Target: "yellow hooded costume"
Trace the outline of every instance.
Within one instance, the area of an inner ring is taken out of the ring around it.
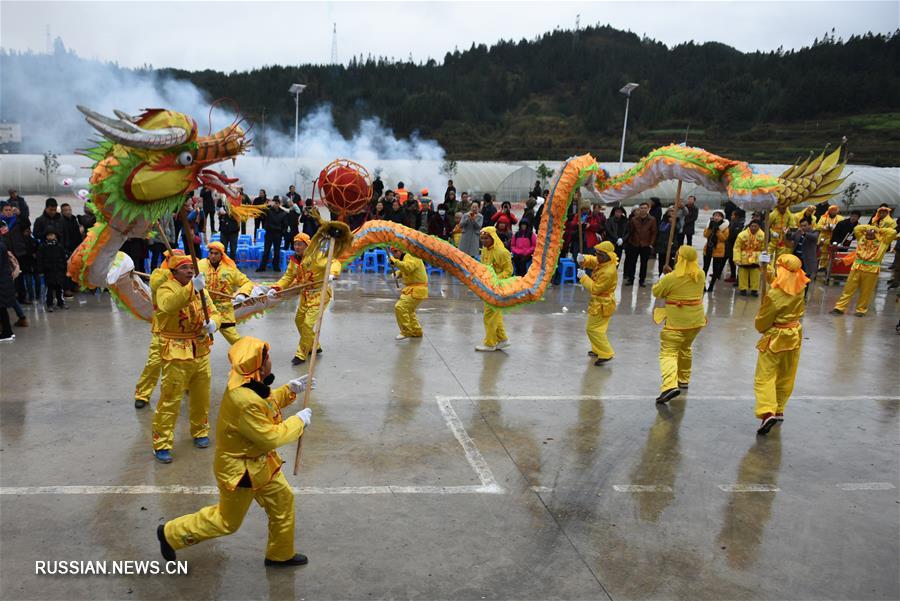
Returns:
[[[235,263],[226,253],[224,245],[219,242],[211,242],[207,248],[211,250],[218,250],[223,257],[217,266],[213,266],[208,258],[201,259],[198,264],[199,272],[206,275],[206,286],[212,297],[217,309],[222,316],[223,327],[219,330],[223,337],[232,345],[240,338],[235,326],[235,313],[231,297],[241,293],[249,297],[254,287],[254,283],[238,269]]]
[[[591,344],[591,352],[595,354],[598,359],[608,360],[614,358],[614,351],[608,340],[607,333],[610,319],[616,309],[615,292],[618,281],[618,274],[617,269],[618,259],[613,242],[605,241],[593,247],[597,255],[603,255],[608,259],[603,262],[599,262],[596,256],[585,256],[582,265],[583,269],[592,270],[591,276],[583,275],[580,282],[591,295],[591,299],[588,306],[588,317],[586,327],[586,332]]]
[[[498,279],[502,280],[513,276],[513,267],[510,253],[498,236],[495,227],[489,226],[481,229],[481,233],[487,233],[492,239],[494,244],[490,247],[481,247],[481,263],[490,266],[494,271]],[[485,337],[482,346],[492,348],[499,346],[503,347],[508,339],[504,328],[502,312],[498,309],[486,303],[484,303],[484,317]]]
[[[759,290],[760,274],[759,258],[765,244],[765,235],[760,227],[754,235],[748,228],[741,231],[736,238],[733,252],[734,260],[739,265],[738,278],[739,291],[755,291]]]
[[[160,356],[161,340],[158,334],[158,319],[159,309],[156,302],[156,295],[160,285],[168,279],[171,273],[168,266],[167,260],[163,260],[160,266],[150,274],[149,284],[151,292],[151,300],[153,308],[153,316],[151,322],[151,340],[148,350],[148,357],[143,370],[137,382],[134,395],[136,407],[140,408],[149,403],[150,397],[159,379],[162,367],[162,362]],[[184,254],[179,250],[172,250],[173,254]],[[165,256],[169,257],[169,251],[166,251]]]
[[[301,297],[295,317],[295,325],[301,337],[295,353],[297,359],[305,361],[311,352],[315,336],[314,329],[319,313],[319,304],[322,285],[327,286],[326,301],[321,310],[326,310],[332,296],[331,287],[327,284],[325,271],[328,257],[320,252],[314,256],[308,251],[302,257],[292,256],[283,277],[271,288],[278,290],[301,285],[305,285],[301,292]],[[330,275],[337,277],[341,271],[341,263],[334,258],[331,265]],[[312,240],[306,233],[299,233],[293,238],[293,242],[304,242],[308,246]]]
[[[697,262],[697,252],[692,246],[681,246],[678,251],[678,256],[675,269],[661,278],[653,287],[652,292],[655,297],[665,300],[665,308],[654,310],[654,319],[659,323],[664,321],[665,325],[660,334],[660,353],[659,358],[662,381],[661,390],[663,392],[679,387],[686,387],[690,380],[692,364],[692,343],[701,329],[707,322],[702,300],[705,277]]]
[[[157,290],[155,297],[155,303],[159,310],[155,314],[160,342],[161,373],[162,381],[159,401],[154,416],[152,438],[154,451],[172,448],[174,427],[179,414],[184,391],[189,391],[191,437],[195,439],[208,436],[209,431],[208,418],[210,399],[210,385],[211,373],[209,355],[212,342],[204,329],[205,317],[219,325],[221,317],[205,289],[201,293],[206,296],[207,316],[203,315],[200,297],[194,289],[192,281],[182,286],[171,272]],[[168,267],[173,272],[183,264],[191,262],[191,257],[183,255],[174,255],[167,258]]]
[[[797,222],[793,214],[788,209],[784,208],[782,213],[777,207],[769,213],[769,221],[770,239],[768,251],[773,261],[781,254],[788,251],[785,236],[788,229],[797,227]]]
[[[850,273],[840,297],[836,303],[833,312],[844,313],[858,289],[859,295],[855,310],[857,315],[864,315],[867,311],[876,289],[882,260],[891,243],[897,235],[896,230],[870,225],[858,225],[853,230],[857,243],[857,247]],[[874,232],[874,238],[867,237],[868,232]]]
[[[392,255],[388,255],[390,261],[397,270],[404,283],[400,298],[395,305],[395,315],[401,335],[407,337],[421,337],[423,333],[421,326],[417,319],[416,310],[423,300],[428,299],[428,279],[426,267],[422,260],[407,253],[399,260]]]
[[[754,382],[756,401],[755,415],[762,420],[771,415],[782,416],[787,402],[792,392],[798,364],[802,339],[802,327],[800,320],[805,312],[804,289],[809,280],[802,268],[802,260],[791,254],[783,254],[776,260],[776,273],[770,289],[762,301],[755,319],[755,328],[763,335],[756,346],[759,351]]]
[[[819,238],[820,255],[819,262],[819,268],[823,269],[827,267],[829,259],[829,247],[831,243],[832,235],[834,228],[843,218],[839,213],[839,207],[836,205],[830,205],[827,212],[820,217],[816,226],[820,233]]]
[[[297,415],[283,419],[281,409],[295,401],[296,395],[285,385],[273,390],[263,383],[260,370],[268,353],[269,345],[254,337],[245,336],[233,344],[228,354],[232,368],[218,417],[214,469],[220,496],[218,504],[205,507],[198,512],[180,517],[167,523],[164,528],[165,538],[175,550],[209,539],[230,534],[239,528],[253,499],[266,511],[269,520],[266,559],[284,561],[294,557],[294,499],[292,490],[280,468],[283,462],[275,449],[297,440],[303,433],[304,423]]]

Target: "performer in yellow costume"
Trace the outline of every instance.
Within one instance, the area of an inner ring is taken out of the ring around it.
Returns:
[[[481,228],[481,263],[492,267],[498,279],[502,280],[513,276],[513,268],[510,251],[506,248],[498,236],[494,226]],[[484,308],[484,315],[485,337],[483,343],[475,347],[475,351],[488,352],[509,348],[510,344],[504,328],[501,310],[485,303]]]
[[[581,267],[577,274],[578,280],[592,296],[588,306],[588,317],[585,331],[592,346],[589,355],[596,358],[595,365],[601,365],[614,357],[614,351],[608,340],[607,331],[611,317],[616,310],[615,293],[618,281],[617,266],[618,260],[613,242],[605,241],[594,246],[595,256],[577,255],[577,261]],[[585,272],[589,269],[593,271],[589,277]]]
[[[311,352],[314,339],[314,329],[319,313],[319,303],[322,286],[327,286],[326,301],[321,310],[326,310],[332,296],[332,291],[326,280],[327,257],[322,252],[307,256],[306,252],[311,240],[307,234],[299,233],[293,239],[294,254],[290,259],[287,270],[278,282],[267,293],[273,296],[280,290],[295,286],[304,285],[295,317],[295,324],[300,335],[300,340],[291,365],[298,365],[304,363]],[[337,279],[341,270],[341,263],[333,259],[328,280]],[[321,347],[315,350],[318,354],[322,352]]]
[[[891,207],[885,203],[882,203],[876,211],[876,213],[870,221],[870,224],[883,229],[888,229],[895,230],[897,225],[896,220],[891,216],[892,211]]]
[[[162,463],[170,463],[174,429],[185,390],[189,392],[191,435],[197,448],[206,448],[209,444],[209,431],[208,416],[210,401],[210,381],[211,375],[209,355],[212,342],[211,337],[220,324],[221,318],[205,289],[205,278],[202,273],[195,276],[191,258],[182,254],[168,257],[170,276],[161,284],[156,293],[156,302],[159,308],[158,317],[162,382],[160,396],[154,417],[152,439],[155,458]],[[199,294],[205,295],[209,322],[205,322]]]
[[[219,242],[211,242],[208,246],[208,257],[200,260],[198,266],[201,273],[205,275],[207,288],[221,316],[222,324],[219,331],[229,344],[233,344],[241,338],[236,329],[234,308],[233,301],[241,302],[252,295],[256,296],[266,293],[263,288],[254,284],[251,280],[238,269],[233,259],[227,256],[224,245]]]
[[[757,221],[751,221],[748,227],[740,232],[735,240],[734,251],[734,258],[739,267],[738,278],[739,294],[743,296],[747,295],[758,296],[760,277],[760,255],[765,244],[764,239],[764,234]]]
[[[788,243],[785,238],[788,229],[797,227],[797,223],[794,218],[794,215],[786,208],[779,205],[769,213],[769,222],[770,238],[768,252],[773,260],[779,255],[789,251]]]
[[[853,232],[857,242],[857,246],[850,273],[841,295],[831,313],[840,315],[845,312],[851,300],[858,290],[859,294],[855,309],[856,316],[862,316],[866,314],[876,288],[882,260],[890,245],[896,236],[896,231],[891,228],[886,228],[870,225],[859,225],[854,228]]]
[[[176,559],[176,550],[205,540],[230,534],[238,530],[253,499],[266,511],[269,522],[265,565],[294,566],[308,563],[307,557],[294,551],[295,508],[293,492],[281,469],[283,462],[276,449],[297,440],[311,423],[311,408],[284,419],[282,410],[294,401],[297,394],[305,390],[307,384],[305,375],[273,390],[268,387],[273,381],[268,344],[254,337],[246,336],[240,338],[230,349],[228,355],[232,367],[218,417],[214,465],[214,471],[220,496],[218,504],[205,507],[197,512],[180,517],[158,527],[157,533],[163,557],[171,562]]]
[[[428,299],[428,279],[426,267],[422,260],[401,250],[392,248],[390,252],[389,259],[398,272],[404,283],[400,298],[395,305],[395,315],[400,332],[394,339],[403,340],[407,338],[420,338],[423,334],[421,326],[416,315],[416,310],[423,300]]]
[[[153,308],[153,316],[151,322],[151,340],[148,350],[148,356],[147,361],[136,385],[134,396],[134,407],[140,409],[147,405],[161,373],[162,363],[160,356],[161,341],[158,334],[158,317],[159,311],[156,301],[156,293],[160,285],[169,278],[170,272],[167,261],[171,252],[165,251],[165,258],[157,269],[150,274],[149,284],[151,292],[151,300]],[[171,253],[183,255],[182,251],[174,249]]]
[[[834,228],[843,218],[839,213],[839,207],[836,205],[830,205],[826,213],[820,217],[816,226],[820,233],[819,238],[820,255],[819,258],[819,270],[827,268],[828,263],[830,256],[829,249]]]
[[[804,291],[809,279],[803,271],[801,259],[791,254],[785,254],[776,259],[776,273],[770,289],[762,301],[755,319],[755,328],[763,335],[757,344],[758,354],[754,383],[756,401],[755,414],[762,422],[756,433],[764,435],[784,419],[784,408],[793,390],[802,341],[802,327],[800,320],[805,313]]]
[[[660,336],[660,369],[662,378],[661,393],[656,400],[660,403],[665,403],[678,396],[681,389],[687,389],[690,381],[692,362],[692,344],[700,330],[707,322],[702,301],[705,275],[697,263],[697,252],[692,246],[680,246],[675,269],[671,271],[666,267],[667,273],[654,285],[652,292],[655,297],[665,300],[665,307],[654,311],[654,319],[659,323],[666,321]]]

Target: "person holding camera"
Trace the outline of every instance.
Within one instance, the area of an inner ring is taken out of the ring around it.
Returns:
[[[712,266],[712,275],[710,281],[705,291],[712,294],[716,281],[720,278],[726,262],[725,246],[730,234],[729,223],[725,218],[724,212],[720,210],[715,210],[708,225],[704,231],[704,236],[707,240],[704,250],[704,259],[703,268],[704,276],[708,274],[710,266]]]

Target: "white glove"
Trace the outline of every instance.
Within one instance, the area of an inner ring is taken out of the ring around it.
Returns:
[[[205,281],[205,274],[202,273],[195,275],[192,279],[193,286],[195,291],[201,291],[205,289],[206,282]]]
[[[266,295],[270,298],[274,298],[276,297],[278,292],[274,288],[270,288],[267,292]]]
[[[292,392],[296,394],[300,393],[305,391],[307,387],[307,374],[300,377],[289,381],[288,385]],[[312,382],[311,389],[315,389],[318,381],[314,378],[312,378]]]
[[[305,429],[309,427],[311,423],[311,414],[312,416],[311,408],[305,408],[297,413],[297,416],[303,421]]]
[[[224,215],[226,214],[226,210],[222,207],[220,207],[217,212],[218,212],[219,215]]]
[[[251,292],[251,298],[256,298],[267,294],[267,288],[260,286],[254,286]]]
[[[241,303],[248,299],[248,296],[244,294],[240,293],[234,296],[234,302],[239,303]]]
[[[571,252],[569,252],[566,254],[566,258],[571,260],[572,258],[573,260],[573,256]]]
[[[767,252],[762,252],[760,253],[759,262],[761,264],[769,264],[771,259],[770,256]]]
[[[770,237],[773,238],[779,238],[779,234],[776,232],[772,231],[771,233],[770,231]]]
[[[216,331],[218,327],[215,321],[211,320],[204,324],[203,328],[207,334],[212,335]]]
[[[329,274],[328,282],[332,282],[334,281],[339,278],[337,276],[333,274]]]
[[[623,240],[622,238],[618,238],[616,242],[617,247],[618,246],[622,246],[623,244]]]
[[[582,253],[578,253],[576,257],[576,261],[579,265],[583,264],[585,257]]]
[[[585,275],[586,277],[586,271],[583,269],[578,269],[576,274],[577,280],[581,280]]]

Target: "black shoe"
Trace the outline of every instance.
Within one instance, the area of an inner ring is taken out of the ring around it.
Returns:
[[[63,308],[61,309],[68,310],[69,308],[69,306],[65,304],[60,304],[59,303],[58,308]]]
[[[291,361],[291,366],[296,366],[305,363],[306,360],[298,357],[294,356]]]
[[[46,307],[46,311],[49,312],[53,312],[54,310],[51,304]]]
[[[589,350],[587,354],[588,354],[589,357],[593,357],[596,358],[597,356],[598,355],[591,350]]]
[[[599,366],[604,364],[612,360],[612,357],[608,358],[598,358],[594,363],[595,366]]]
[[[288,567],[299,566],[308,564],[308,559],[304,554],[296,553],[293,558],[287,560],[281,561],[272,560],[267,558],[263,561],[265,566],[280,567]]]
[[[165,537],[164,529],[164,525],[159,525],[157,529],[157,535],[160,545],[160,551],[163,557],[168,561],[176,561],[176,553]]]
[[[145,407],[148,403],[146,400],[140,399],[135,399],[134,402],[134,407],[138,409]]]
[[[844,313],[845,312],[839,309],[835,308],[830,311],[830,314],[835,315],[843,315]]]
[[[766,435],[773,427],[779,423],[779,421],[773,414],[768,414],[768,416],[763,419],[761,424],[757,431],[757,435]]]
[[[316,352],[317,355],[321,355],[323,353],[323,349],[322,348],[318,348]]]
[[[678,388],[681,390],[688,390],[689,386],[689,383],[685,382],[678,382]]]
[[[656,402],[659,403],[666,403],[680,395],[680,390],[676,387],[664,391],[657,397]]]
[[[629,280],[626,280],[625,284],[624,282],[624,286],[633,286],[634,282],[633,278]]]
[[[263,267],[260,267],[255,270],[255,272],[259,273],[264,272],[267,270]]]
[[[759,295],[758,291],[754,290],[750,292],[750,295],[753,297],[758,297]]]
[[[746,290],[740,290],[739,293],[741,296],[745,296],[745,298],[748,294],[748,291]]]
[[[646,287],[646,285],[644,281],[640,281],[639,283],[639,287]]]

